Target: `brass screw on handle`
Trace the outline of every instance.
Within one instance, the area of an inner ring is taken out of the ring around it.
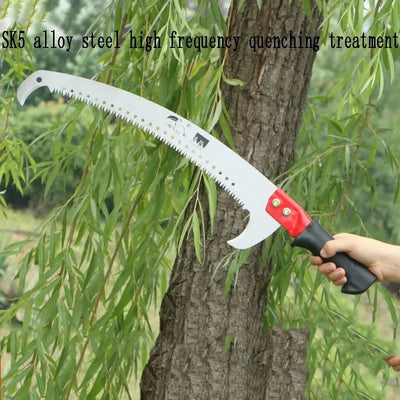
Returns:
[[[274,208],[278,208],[280,206],[281,202],[279,199],[276,198],[272,200],[272,205]]]
[[[280,207],[281,203],[281,200],[277,198],[275,198],[271,201],[272,207],[276,208]],[[287,217],[291,215],[291,209],[286,207],[282,209],[282,215],[285,217]]]

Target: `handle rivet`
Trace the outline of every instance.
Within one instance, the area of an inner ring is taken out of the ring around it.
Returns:
[[[272,200],[272,205],[274,208],[278,208],[281,204],[281,201],[278,199],[276,198]]]
[[[284,208],[282,211],[282,215],[286,217],[290,216],[291,214],[291,210],[288,208]]]

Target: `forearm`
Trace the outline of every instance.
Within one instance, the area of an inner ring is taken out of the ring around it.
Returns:
[[[381,256],[380,260],[376,261],[376,265],[380,265],[383,275],[383,281],[390,282],[395,282],[400,283],[400,246],[391,245],[389,244],[385,244],[384,252]]]

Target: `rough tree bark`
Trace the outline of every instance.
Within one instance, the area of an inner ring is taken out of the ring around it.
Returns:
[[[163,300],[160,313],[160,332],[142,378],[141,393],[143,400],[184,399],[224,400],[301,399],[305,397],[306,374],[305,360],[307,331],[303,330],[286,332],[279,328],[262,330],[267,301],[267,290],[271,259],[263,265],[261,245],[255,247],[240,271],[237,282],[228,295],[224,295],[226,268],[215,269],[223,256],[232,250],[226,243],[244,229],[244,213],[227,194],[220,190],[214,233],[207,231],[206,254],[202,264],[197,261],[191,238],[187,239],[182,253],[174,265],[169,288]],[[238,51],[229,55],[225,70],[227,76],[241,79],[245,84],[241,87],[224,87],[224,98],[233,122],[235,147],[240,154],[267,176],[274,177],[286,170],[293,161],[296,136],[299,131],[315,53],[312,49],[261,49],[255,52],[246,45],[249,35],[287,35],[290,31],[298,35],[317,35],[321,19],[320,13],[313,4],[311,21],[305,16],[301,1],[265,0],[260,11],[255,2],[247,0],[239,12],[235,0],[232,6],[230,33],[241,36],[241,45]],[[225,340],[228,336],[233,338],[229,351],[224,353]]]

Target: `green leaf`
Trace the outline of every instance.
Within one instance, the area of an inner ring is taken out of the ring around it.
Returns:
[[[56,163],[53,167],[47,178],[44,194],[45,198],[46,197],[49,191],[58,175],[62,164]]]
[[[229,335],[228,334],[225,338],[224,353],[224,355],[228,354],[229,350],[234,339],[234,337]]]
[[[230,126],[232,126],[228,112],[226,109],[224,102],[222,105],[222,112],[220,115],[219,124],[221,128],[225,138],[229,146],[233,149],[235,149],[234,142],[230,128]]]
[[[309,19],[311,20],[312,18],[311,4],[310,0],[302,0],[303,4],[303,7],[306,14]]]
[[[221,12],[220,7],[217,1],[215,0],[210,0],[210,4],[212,13],[215,21],[218,27],[221,31],[222,32],[226,30],[226,25],[225,20],[222,15]]]
[[[240,11],[246,1],[247,0],[240,0],[239,3],[238,7],[238,11]]]
[[[234,86],[243,86],[244,84],[245,83],[241,80],[236,78],[227,78],[224,73],[222,76],[223,77],[223,81],[229,85]]]
[[[389,309],[390,314],[392,322],[393,330],[393,336],[394,340],[396,338],[397,328],[399,324],[399,320],[397,315],[397,311],[394,304],[392,299],[386,288],[382,286],[380,286],[380,292],[383,297],[385,300],[386,304]]]
[[[95,201],[92,197],[92,199],[90,199],[90,207],[92,216],[95,221],[97,221],[98,217],[97,219],[97,206]]]
[[[202,263],[201,248],[202,246],[201,241],[200,226],[197,211],[194,211],[192,217],[192,228],[194,239],[194,244],[196,256],[199,262]]]
[[[210,122],[207,126],[207,130],[210,131],[214,128],[220,118],[222,110],[222,103],[223,102],[219,101],[215,104],[215,110],[214,108],[212,118]]]
[[[208,198],[209,212],[210,220],[211,232],[213,235],[215,217],[217,205],[217,189],[215,181],[211,178],[203,174],[203,178],[205,185]]]
[[[225,282],[225,287],[224,294],[226,295],[229,291],[233,283],[234,279],[237,275],[241,266],[244,264],[247,258],[250,253],[250,249],[247,249],[247,250],[236,252],[235,256],[231,262],[228,270]]]
[[[115,12],[115,30],[116,30],[120,31],[121,27],[122,17],[123,9],[123,5],[120,3],[118,3]]]
[[[400,6],[399,2],[395,1],[393,3],[393,10],[391,14],[392,27],[393,31],[399,31],[400,29]]]

